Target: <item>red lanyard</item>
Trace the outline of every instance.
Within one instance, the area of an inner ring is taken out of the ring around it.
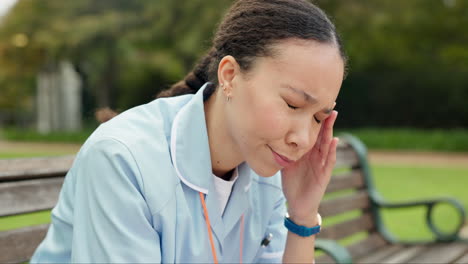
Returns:
[[[212,253],[214,261],[215,264],[218,264],[218,260],[217,258],[216,251],[213,239],[209,217],[204,197],[204,194],[201,192],[199,193],[201,202],[204,210],[205,220],[207,227]],[[240,239],[240,263],[242,264],[243,243],[244,223],[244,214],[242,214],[241,218]]]

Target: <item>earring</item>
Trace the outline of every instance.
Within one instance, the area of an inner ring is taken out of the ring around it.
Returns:
[[[220,87],[222,88],[225,93],[226,91],[226,86],[225,88],[223,83],[220,83]],[[228,103],[229,101],[230,103],[231,97],[232,96],[227,95],[227,99],[226,97]]]

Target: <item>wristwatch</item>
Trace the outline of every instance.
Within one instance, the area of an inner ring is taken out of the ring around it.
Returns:
[[[319,213],[318,215],[317,213],[318,225],[313,227],[308,227],[300,225],[298,225],[295,223],[290,219],[288,214],[286,214],[284,222],[285,227],[290,231],[300,236],[304,237],[308,237],[319,233],[321,228],[322,220],[322,219]]]

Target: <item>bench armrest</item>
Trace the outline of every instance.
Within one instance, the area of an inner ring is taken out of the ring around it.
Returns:
[[[445,242],[446,241],[454,241],[460,239],[459,235],[460,231],[464,224],[466,220],[466,213],[462,204],[458,201],[454,199],[450,198],[438,198],[432,199],[424,200],[394,203],[395,202],[387,202],[382,199],[374,199],[374,203],[378,208],[393,209],[399,208],[422,207],[420,206],[426,207],[426,222],[428,226],[435,236],[437,241]],[[452,206],[458,210],[459,216],[459,222],[457,228],[451,233],[446,233],[439,230],[434,223],[433,219],[433,215],[434,209],[437,204],[448,204]]]
[[[334,259],[338,264],[352,263],[352,258],[347,249],[344,247],[338,244],[336,241],[327,239],[323,239],[317,238],[315,241],[315,249],[324,251],[327,255]]]

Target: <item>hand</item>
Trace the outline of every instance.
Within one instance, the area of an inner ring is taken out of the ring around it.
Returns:
[[[318,223],[315,223],[319,205],[321,201],[331,177],[336,160],[336,150],[338,142],[338,138],[333,138],[333,128],[338,112],[334,110],[329,117],[324,122],[318,135],[317,140],[313,148],[300,159],[290,166],[282,169],[282,179],[283,191],[288,203],[288,211],[291,218],[298,224],[309,226],[313,226]]]

